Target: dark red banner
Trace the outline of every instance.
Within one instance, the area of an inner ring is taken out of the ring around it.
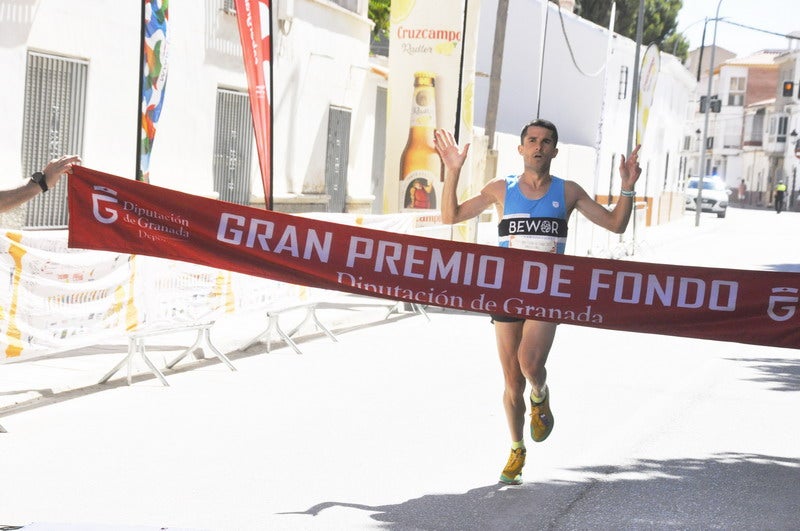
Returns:
[[[271,120],[270,97],[271,27],[270,0],[235,0],[236,13],[242,47],[245,72],[248,81],[249,97],[256,144],[265,198],[265,204],[268,209],[272,208],[271,199]]]
[[[800,274],[681,266],[577,257],[426,238],[321,221],[203,198],[78,167],[69,180],[69,246],[164,257],[298,284],[423,304],[602,328],[792,348],[800,348]]]

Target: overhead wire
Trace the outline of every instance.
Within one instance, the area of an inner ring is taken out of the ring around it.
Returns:
[[[591,73],[586,73],[578,64],[575,55],[565,28],[565,24],[560,4],[559,2],[558,9],[559,17],[563,34],[573,63],[576,69],[583,75],[587,77],[597,77],[605,70],[606,64],[604,63],[597,72]]]

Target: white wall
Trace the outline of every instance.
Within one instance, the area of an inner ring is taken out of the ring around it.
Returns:
[[[115,0],[94,0],[90,2],[69,2],[62,0],[6,0],[0,4],[0,67],[5,74],[0,102],[0,136],[0,187],[11,187],[21,180],[21,153],[26,55],[29,49],[89,62],[83,160],[86,166],[133,179],[136,163],[140,30],[140,3]],[[330,104],[352,109],[348,182],[349,195],[359,198],[369,198],[376,87],[381,78],[370,72],[369,49],[371,23],[366,16],[366,3],[359,15],[332,4],[310,0],[295,0],[293,24],[274,28],[273,103],[274,108],[273,195],[277,197],[302,193],[323,193],[328,111]],[[221,10],[222,0],[174,0],[170,1],[168,78],[164,103],[151,156],[150,183],[201,195],[213,195],[213,150],[217,88],[247,91],[236,17]],[[253,200],[264,199],[254,143],[251,180]]]
[[[274,139],[275,173],[274,194],[278,196],[304,193],[325,194],[325,156],[329,105],[352,109],[349,168],[349,194],[356,196],[368,195],[370,183],[373,129],[368,127],[374,114],[376,81],[374,74],[370,74],[368,59],[370,23],[366,17],[310,0],[295,0],[295,17],[288,32],[275,31]]]
[[[597,76],[584,75],[574,65],[562,30],[557,7],[550,2],[548,18],[540,117],[554,121],[559,130],[559,144],[585,146],[594,150],[595,164],[577,171],[559,165],[574,153],[563,149],[554,162],[554,173],[565,172],[560,176],[579,181],[591,195],[619,194],[619,155],[628,152],[629,120],[634,79],[635,42],[615,34],[609,53],[608,30],[562,10],[564,26],[578,65],[586,74],[595,74],[607,62],[605,69]],[[511,170],[504,161],[514,160],[519,131],[526,122],[536,117],[540,45],[541,0],[510,2],[506,32],[497,127],[497,132],[509,135],[508,141],[497,140],[497,151],[514,150],[507,156],[499,154],[498,176]],[[662,53],[660,70],[640,157],[643,168],[649,168],[637,187],[637,193],[658,199],[663,189],[674,190],[678,187],[678,173],[687,109],[696,84],[692,74],[673,56]],[[480,40],[477,71],[489,74],[491,67],[497,0],[484,0],[481,6]],[[489,80],[479,76],[475,94],[476,124],[485,126]],[[627,67],[627,87],[619,98],[622,67]]]
[[[585,77],[573,65],[562,30],[557,7],[551,2],[548,7],[543,84],[539,116],[554,122],[559,129],[560,140],[566,143],[595,145],[603,93],[603,76]],[[517,134],[525,123],[537,117],[540,44],[542,21],[540,0],[509,1],[496,131]],[[566,30],[580,69],[593,74],[601,68],[605,59],[607,44],[607,31],[568,12],[562,11]],[[477,71],[488,75],[491,70],[492,56],[497,8],[497,0],[481,0]],[[485,127],[489,85],[488,77],[477,77],[475,92],[475,122],[477,126]]]
[[[90,3],[65,2],[58,0],[4,2],[0,26],[0,65],[5,73],[0,108],[3,118],[0,123],[0,175],[1,186],[7,187],[17,184],[22,175],[20,155],[21,151],[26,58],[28,49],[90,61],[86,113],[85,164],[108,172],[132,177],[135,170],[135,147],[137,128],[138,77],[139,6],[132,2],[122,3],[111,0],[100,0]],[[100,13],[114,13],[105,21],[97,20]]]

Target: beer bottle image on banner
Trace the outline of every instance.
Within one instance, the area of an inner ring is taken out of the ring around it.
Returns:
[[[440,158],[434,146],[434,133],[436,125],[435,86],[435,74],[428,72],[416,72],[415,77],[411,113],[411,121],[407,143],[400,157],[400,208],[433,209],[437,207],[434,183],[443,176]]]

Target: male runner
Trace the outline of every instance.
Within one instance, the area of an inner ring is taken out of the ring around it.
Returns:
[[[498,226],[500,246],[547,252],[564,253],[567,233],[567,221],[574,209],[594,223],[615,233],[623,233],[629,221],[635,196],[634,186],[641,173],[638,158],[639,145],[634,149],[628,158],[622,156],[619,168],[621,179],[621,196],[615,207],[610,211],[592,199],[579,184],[550,175],[551,160],[557,155],[558,132],[554,124],[545,120],[537,119],[525,125],[521,133],[518,151],[522,157],[524,169],[520,175],[496,178],[485,185],[479,194],[459,203],[455,194],[461,170],[467,158],[469,144],[460,149],[450,131],[439,130],[435,131],[435,146],[444,164],[445,172],[441,209],[443,223],[454,224],[477,216],[494,204],[501,220]],[[543,442],[552,431],[554,420],[550,407],[545,365],[555,334],[557,323],[493,315],[497,346],[505,382],[503,401],[512,441],[511,454],[499,480],[507,484],[520,484],[526,453],[523,435],[526,408],[524,397],[526,382],[530,383],[531,420],[530,428],[533,441]],[[531,230],[529,234],[509,233],[509,220],[520,218],[545,218],[564,222],[527,224]]]

